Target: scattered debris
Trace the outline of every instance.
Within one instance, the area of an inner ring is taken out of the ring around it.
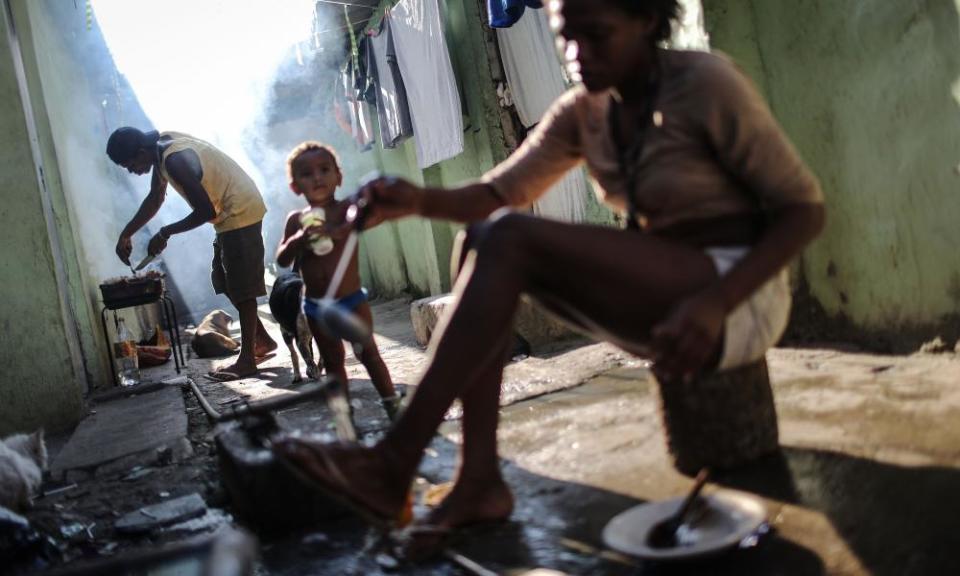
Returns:
[[[70,483],[70,484],[53,488],[48,489],[44,489],[41,495],[41,498],[51,496],[69,491],[74,489],[79,486],[75,483]]]
[[[79,522],[74,522],[69,524],[63,525],[60,528],[60,532],[63,538],[69,541],[76,541],[79,536],[87,534],[87,526]]]
[[[392,555],[382,552],[376,555],[376,562],[381,569],[386,572],[391,572],[396,571],[400,568],[400,563],[398,559]]]
[[[326,533],[320,532],[305,535],[301,541],[301,545],[306,547],[317,548],[325,547],[331,542],[329,537]]]
[[[196,518],[204,515],[207,509],[205,502],[197,493],[192,494],[157,504],[141,508],[124,516],[117,521],[114,526],[117,532],[125,534],[138,534]]]
[[[59,553],[55,544],[51,539],[42,535],[38,530],[34,529],[28,519],[0,506],[0,564],[3,568],[5,575],[9,569],[14,573],[33,573],[47,568],[55,559],[59,559]]]
[[[432,485],[423,493],[422,500],[423,505],[429,507],[437,507],[446,498],[453,488],[453,482],[447,482],[439,484]]]
[[[152,467],[136,466],[127,474],[120,479],[124,482],[134,482],[150,475],[157,471],[157,469]]]
[[[920,353],[933,354],[940,354],[954,351],[942,340],[942,338],[938,336],[936,338],[923,344],[920,348]]]
[[[209,508],[203,516],[175,524],[161,530],[165,533],[175,533],[179,534],[211,531],[225,525],[230,524],[233,520],[233,516],[225,511],[214,508]]]
[[[156,457],[157,463],[161,466],[165,466],[171,464],[173,461],[173,450],[168,446],[164,446],[156,449]]]

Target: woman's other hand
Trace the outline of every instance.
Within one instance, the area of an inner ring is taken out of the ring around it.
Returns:
[[[723,299],[708,290],[682,301],[666,319],[654,327],[652,331],[654,354],[654,372],[668,379],[682,378],[686,380],[691,379],[701,372],[712,358],[721,340],[726,311]]]

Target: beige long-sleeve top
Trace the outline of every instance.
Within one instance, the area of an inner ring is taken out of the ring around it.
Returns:
[[[638,220],[649,230],[654,232],[682,222],[748,213],[794,203],[823,203],[822,189],[782,131],[762,97],[744,74],[727,57],[703,52],[659,50],[660,81],[654,108],[657,121],[650,123],[639,163],[635,192]],[[539,124],[514,154],[483,177],[513,206],[530,205],[569,170],[584,162],[596,183],[597,195],[616,209],[627,210],[627,182],[620,170],[618,152],[609,120],[612,92],[591,93],[579,85],[557,100]]]

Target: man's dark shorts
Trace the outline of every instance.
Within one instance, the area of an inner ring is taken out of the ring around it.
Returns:
[[[225,294],[234,304],[266,295],[264,256],[265,252],[262,234],[262,221],[252,225],[218,234],[214,242],[214,252],[211,275],[212,284],[217,294]]]

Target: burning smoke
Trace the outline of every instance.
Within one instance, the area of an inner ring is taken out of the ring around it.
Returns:
[[[310,118],[277,108],[277,86],[292,83],[316,88],[314,99],[327,101],[319,87],[333,87],[335,67],[342,59],[343,36],[314,37],[313,30],[342,28],[342,22],[318,22],[313,0],[287,0],[271,3],[255,0],[169,0],[161,5],[143,0],[92,0],[97,29],[83,31],[81,9],[66,41],[57,40],[57,31],[65,22],[51,23],[47,40],[60,48],[51,52],[50,83],[55,83],[70,66],[56,60],[82,59],[85,67],[100,70],[88,88],[89,98],[76,98],[77,91],[64,79],[55,125],[59,161],[90,271],[100,279],[130,273],[113,254],[117,236],[149,190],[150,178],[133,176],[111,163],[103,151],[107,134],[122,125],[186,132],[210,141],[236,160],[258,184],[270,210],[263,226],[268,256],[274,251],[286,211],[303,205],[287,188],[284,162],[288,149],[304,138],[332,140],[333,120],[320,104],[304,107]],[[215,307],[228,307],[226,299],[214,299],[208,275],[214,231],[206,226],[173,238],[163,256],[164,264],[194,318]],[[134,240],[134,260],[143,256],[152,230],[183,218],[191,209],[171,188],[160,214]],[[95,50],[77,50],[74,44],[85,35],[108,45],[110,54]],[[40,15],[64,13],[63,4],[46,1]]]

